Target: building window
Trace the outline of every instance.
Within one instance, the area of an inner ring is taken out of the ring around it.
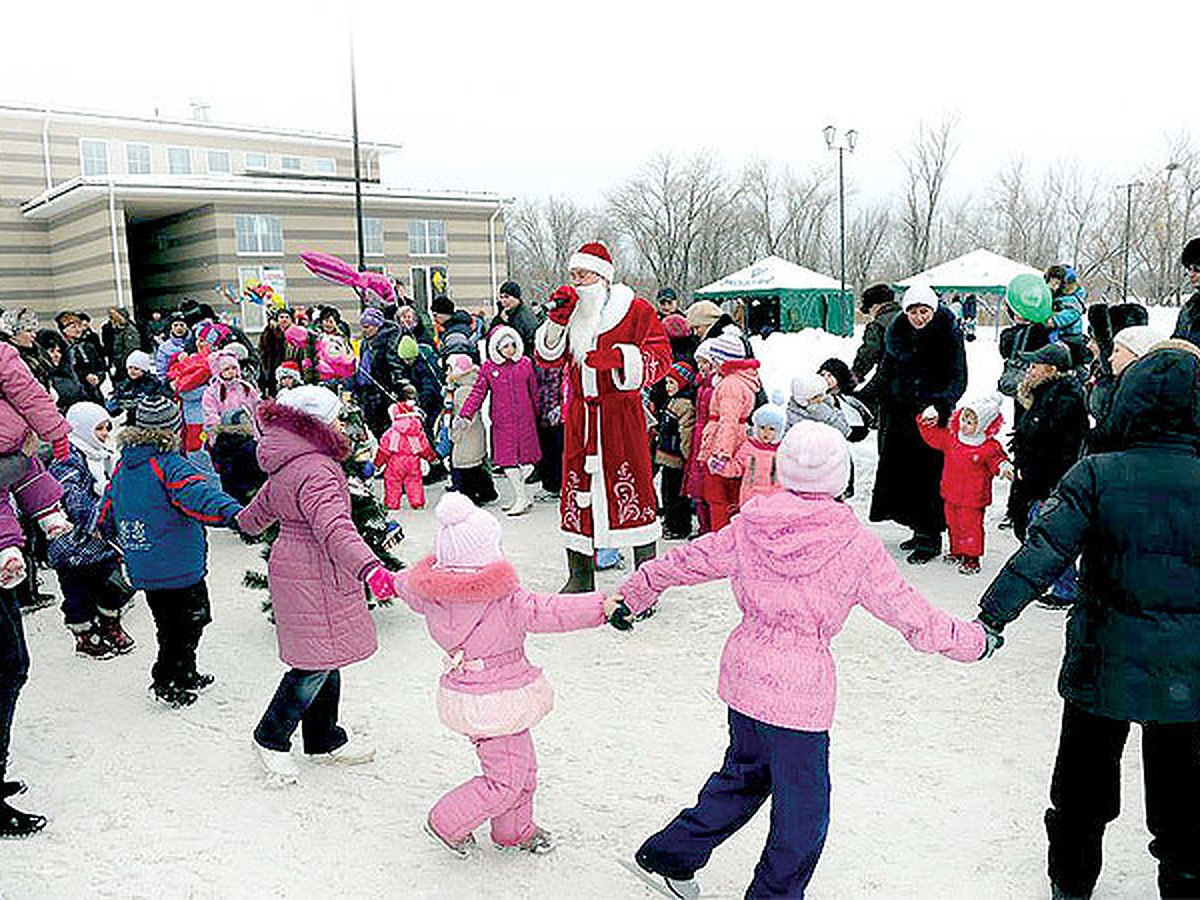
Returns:
[[[223,150],[207,150],[207,170],[209,174],[231,174],[231,159],[229,151]]]
[[[109,175],[107,146],[107,142],[102,140],[82,139],[80,143],[81,167],[83,176],[102,176]]]
[[[285,171],[301,171],[302,167],[302,161],[300,157],[296,156],[288,156],[286,155],[281,157],[281,169]]]
[[[238,283],[241,311],[240,327],[246,332],[262,332],[266,325],[266,309],[263,304],[255,302],[247,292],[247,288],[260,284],[269,285],[278,296],[286,298],[286,280],[283,266],[266,265],[264,266],[238,266]]]
[[[336,174],[336,163],[334,159],[330,158],[317,158],[313,160],[314,173],[331,175]]]
[[[152,170],[151,163],[151,150],[148,144],[128,143],[126,147],[126,169],[128,174],[150,174]]]
[[[168,170],[171,175],[188,175],[192,173],[192,169],[191,152],[189,148],[173,147],[168,147]]]
[[[266,170],[268,167],[268,157],[266,153],[258,152],[246,152],[244,158],[245,170]]]
[[[241,214],[235,216],[235,228],[237,253],[246,255],[283,254],[283,238],[281,218],[275,215],[257,214]]]
[[[412,291],[412,304],[416,309],[427,313],[429,309],[429,299],[428,270],[423,267],[411,267],[410,276]]]
[[[378,256],[383,256],[385,252],[383,220],[378,218],[364,218],[363,223],[364,249],[365,255]]]
[[[446,255],[446,245],[445,224],[444,220],[411,220],[408,224],[409,255]]]

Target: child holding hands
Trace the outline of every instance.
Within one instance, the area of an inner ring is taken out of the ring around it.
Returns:
[[[836,676],[829,643],[857,604],[899,631],[915,649],[967,663],[984,657],[998,644],[979,623],[963,621],[932,606],[903,579],[879,538],[860,523],[852,509],[834,498],[844,490],[851,470],[848,444],[831,426],[802,420],[790,428],[777,453],[777,466],[783,491],[751,500],[728,527],[700,538],[642,566],[621,584],[614,626],[629,627],[630,617],[652,606],[664,589],[729,577],[743,618],[729,637],[722,656],[718,693],[729,706],[730,745],[722,769],[708,779],[694,808],[685,811],[638,849],[635,860],[655,888],[682,898],[699,896],[693,874],[706,864],[713,850],[748,821],[763,803],[772,798],[770,833],[746,896],[802,897],[821,854],[829,821],[828,730],[833,719]]]

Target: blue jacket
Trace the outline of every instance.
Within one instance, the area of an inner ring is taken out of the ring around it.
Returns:
[[[66,514],[75,527],[67,533],[49,542],[47,549],[48,560],[53,568],[75,568],[106,563],[116,564],[118,558],[116,550],[97,533],[97,522],[102,500],[95,492],[95,480],[82,453],[72,445],[68,458],[63,461],[52,461],[48,467],[49,473],[61,484],[63,491],[62,501]]]
[[[228,525],[241,506],[213,484],[209,477],[176,451],[166,449],[146,432],[149,442],[126,443],[106,491],[101,512],[101,524],[120,543],[132,585],[145,591],[189,587],[203,580],[206,574],[207,546],[205,527]]]

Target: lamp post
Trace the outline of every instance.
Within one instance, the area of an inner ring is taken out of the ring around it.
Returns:
[[[353,27],[352,19],[350,24],[349,47],[352,129],[352,141],[355,199],[355,210],[357,249],[357,271],[365,271],[364,228],[361,179],[360,151],[358,127],[356,84],[354,56]],[[360,304],[365,306],[365,294],[359,290]]]
[[[1140,180],[1118,186],[1126,191],[1126,210],[1123,249],[1123,263],[1121,303],[1127,302],[1128,292],[1129,259],[1131,224],[1132,200],[1133,189],[1144,185]]]
[[[1164,194],[1166,209],[1166,266],[1165,273],[1171,285],[1175,300],[1175,306],[1179,305],[1180,280],[1176,269],[1178,256],[1173,248],[1172,207],[1170,188],[1171,175],[1182,166],[1179,162],[1170,161],[1165,168],[1166,175],[1165,179]]]
[[[839,140],[838,129],[831,124],[822,129],[828,149],[837,151],[838,157],[839,222],[840,252],[840,284],[841,296],[844,300],[846,289],[845,213],[844,164],[844,152],[853,152],[857,139],[857,131],[853,129],[845,131]]]

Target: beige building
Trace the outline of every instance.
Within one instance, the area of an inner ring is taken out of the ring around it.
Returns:
[[[352,291],[311,276],[298,257],[309,249],[335,254],[353,265],[357,260],[351,140],[340,136],[221,125],[204,121],[172,121],[0,105],[0,309],[29,306],[45,316],[64,309],[101,312],[108,306],[132,307],[142,319],[152,310],[174,308],[186,297],[209,304],[250,331],[262,328],[262,307],[244,297],[247,284],[269,282],[294,306],[332,301],[347,311],[358,306]],[[468,310],[490,308],[506,269],[501,199],[495,195],[436,193],[397,189],[379,175],[404,160],[397,144],[361,144],[365,265],[400,279],[418,308],[425,309],[431,295],[444,292]]]

